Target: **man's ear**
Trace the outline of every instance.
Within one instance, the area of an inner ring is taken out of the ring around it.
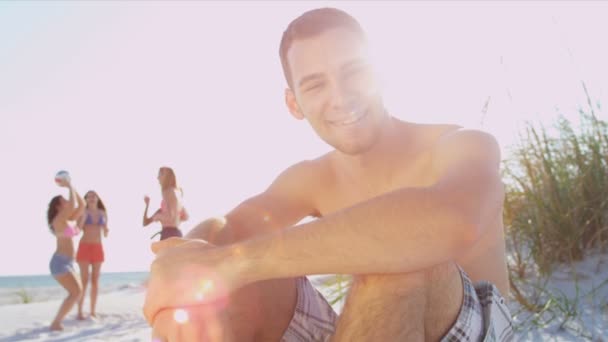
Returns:
[[[288,109],[292,116],[299,120],[301,120],[305,118],[300,109],[298,104],[294,93],[290,88],[286,88],[285,91],[285,102],[288,108]]]

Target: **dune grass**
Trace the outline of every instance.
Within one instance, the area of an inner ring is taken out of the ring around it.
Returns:
[[[599,120],[595,115],[581,111],[579,126],[576,130],[571,122],[561,117],[556,126],[558,137],[550,136],[544,126],[536,127],[529,123],[519,144],[514,150],[511,158],[505,162],[504,177],[507,187],[504,218],[511,249],[517,261],[514,270],[517,275],[522,276],[528,263],[526,257],[531,257],[542,274],[549,274],[553,264],[582,260],[585,250],[597,248],[605,251],[608,244],[608,139],[606,122]]]
[[[17,291],[13,293],[19,298],[20,303],[25,304],[31,303],[33,300],[33,298],[29,291],[28,292],[25,288],[21,288]]]
[[[527,310],[534,313],[532,323],[542,328],[559,320],[560,328],[576,330],[578,326],[570,324],[579,318],[581,299],[594,301],[597,290],[608,285],[608,280],[602,282],[591,291],[584,293],[579,292],[579,274],[574,265],[591,252],[605,253],[608,249],[608,123],[598,118],[599,104],[594,106],[588,96],[588,108],[579,110],[578,121],[574,122],[561,116],[550,126],[528,123],[503,165],[503,176],[507,189],[504,211],[504,218],[509,257],[509,268],[513,297]],[[546,285],[556,266],[571,266],[570,274],[576,290],[574,294],[565,294],[553,288],[549,290]],[[581,338],[592,338],[593,334],[583,331],[575,331]]]

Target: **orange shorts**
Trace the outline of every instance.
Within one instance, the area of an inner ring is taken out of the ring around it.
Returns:
[[[104,253],[103,248],[101,243],[85,243],[81,242],[79,245],[76,257],[76,262],[100,263],[104,261]]]

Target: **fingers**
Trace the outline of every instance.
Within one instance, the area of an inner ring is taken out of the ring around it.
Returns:
[[[217,307],[201,306],[184,309],[167,309],[160,312],[155,320],[153,334],[153,342],[190,342],[213,341],[232,341],[225,332],[225,328],[227,323],[223,318],[223,313],[219,311]]]
[[[181,324],[174,323],[171,327],[171,329],[169,329],[168,342],[179,342],[183,341],[181,334],[182,330],[181,328],[182,328]]]
[[[202,325],[198,320],[195,312],[188,312],[193,316],[189,317],[189,321],[182,324],[176,324],[176,330],[180,330],[179,336],[179,340],[174,341],[187,342],[194,342],[207,341],[208,339],[203,337],[202,330]]]
[[[157,254],[164,249],[172,247],[175,247],[185,243],[189,241],[188,239],[180,238],[176,237],[172,237],[167,239],[152,243],[151,248],[153,253]]]
[[[155,319],[153,328],[152,339],[153,342],[201,342],[201,333],[200,328],[193,314],[190,310],[174,309],[165,309],[158,313]]]
[[[151,246],[152,252],[156,254],[168,248],[175,247],[183,245],[187,243],[191,243],[191,247],[199,248],[204,246],[205,247],[216,247],[216,246],[204,240],[200,239],[181,238],[177,237],[172,237],[167,239],[152,243]]]
[[[168,341],[165,337],[155,330],[153,330],[151,336],[151,341],[154,342],[168,342]]]
[[[153,325],[155,322],[154,312],[152,310],[152,305],[151,300],[149,295],[150,287],[148,287],[147,292],[148,290],[148,294],[146,296],[142,310],[144,317],[148,323],[148,324]]]
[[[172,322],[171,319],[171,310],[163,310],[158,313],[152,325],[152,342],[168,342],[167,338],[169,334],[169,330]]]

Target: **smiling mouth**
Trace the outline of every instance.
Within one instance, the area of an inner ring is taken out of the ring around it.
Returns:
[[[354,124],[360,121],[367,115],[367,111],[362,109],[357,109],[359,110],[352,110],[348,115],[348,116],[340,120],[330,120],[328,121],[331,125],[340,127]]]

